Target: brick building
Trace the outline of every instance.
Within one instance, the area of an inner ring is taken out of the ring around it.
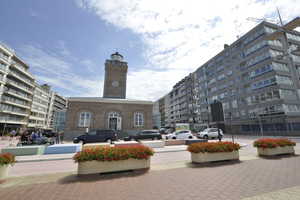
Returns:
[[[117,130],[118,139],[120,139],[139,130],[152,129],[153,125],[152,119],[153,113],[153,102],[149,101],[126,99],[126,85],[127,71],[128,67],[127,62],[123,62],[123,56],[117,52],[111,55],[111,60],[106,60],[105,67],[105,75],[103,97],[72,97],[68,98],[68,106],[65,126],[64,137],[65,140],[69,140],[85,132],[86,128],[90,130],[99,128],[104,129],[108,128]]]

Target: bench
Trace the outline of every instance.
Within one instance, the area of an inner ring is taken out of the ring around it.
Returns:
[[[165,141],[165,146],[178,145],[183,145],[184,144],[184,140],[178,139],[175,139],[171,140],[165,140],[164,143]]]
[[[186,139],[188,140],[184,140],[184,144],[187,145],[189,145],[195,143],[200,143],[207,142],[207,140],[205,139]]]
[[[93,149],[95,149],[99,147],[104,148],[110,147],[110,143],[93,143],[89,144],[85,144],[82,146],[82,150],[89,149],[95,148]]]
[[[165,142],[163,141],[157,140],[153,140],[155,141],[140,141],[140,144],[146,146],[150,148],[164,148],[165,146]]]
[[[135,141],[126,141],[122,142],[116,142],[114,143],[114,147],[125,147],[134,146],[138,146],[141,144],[139,142]]]
[[[8,152],[16,156],[35,155],[40,155],[44,154],[45,146],[43,145],[39,145],[35,146],[33,145],[31,146],[23,146],[7,147],[1,150],[1,153],[8,153]]]
[[[44,155],[45,154],[62,154],[71,153],[75,153],[79,151],[81,151],[82,147],[82,145],[80,144],[64,144],[62,145],[54,145],[45,147]]]

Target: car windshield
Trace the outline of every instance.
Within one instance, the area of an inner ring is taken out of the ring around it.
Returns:
[[[211,129],[206,129],[201,132],[207,132]]]
[[[179,131],[179,130],[174,132],[171,134],[175,134],[181,131]]]

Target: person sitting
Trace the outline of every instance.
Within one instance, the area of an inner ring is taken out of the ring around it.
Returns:
[[[38,141],[39,146],[42,142],[42,139],[38,133],[38,131],[36,131],[33,135],[32,140],[34,141]]]
[[[22,133],[21,137],[21,141],[25,141],[30,142],[28,135],[28,131],[26,131]]]

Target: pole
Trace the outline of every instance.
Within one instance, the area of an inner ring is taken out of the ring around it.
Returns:
[[[260,117],[259,111],[259,107],[257,105],[257,112],[260,126],[261,135],[263,136],[263,131]]]
[[[2,133],[2,137],[4,134],[7,122],[7,112],[6,114],[6,120],[4,126],[3,132]]]
[[[232,122],[232,113],[230,111],[230,128],[232,137],[232,141],[234,144],[234,139],[232,127],[231,120]]]

